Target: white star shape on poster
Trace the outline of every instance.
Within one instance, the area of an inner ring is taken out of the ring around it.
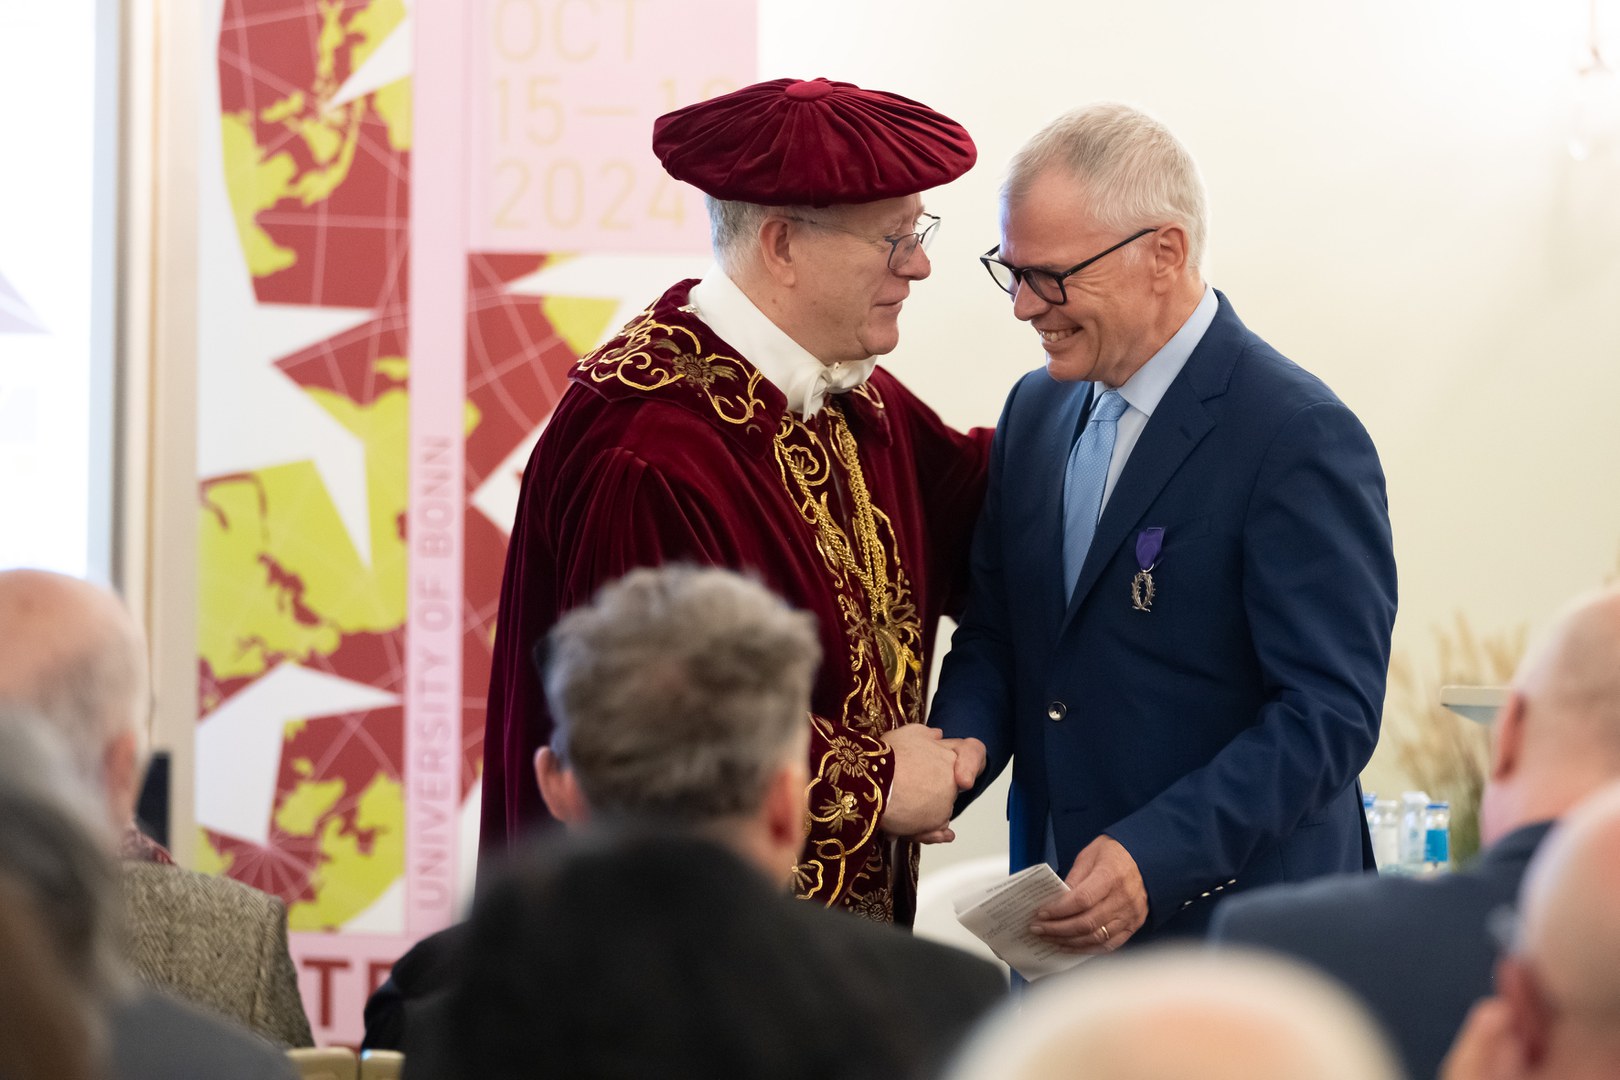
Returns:
[[[405,12],[402,20],[376,47],[361,66],[353,72],[327,103],[328,107],[339,107],[410,75],[414,68],[414,24],[412,8],[415,0],[400,0]]]
[[[289,722],[400,705],[399,695],[286,661],[227,700],[199,723],[195,743],[196,809],[198,825],[267,847],[286,726]]]
[[[372,563],[365,444],[274,365],[276,361],[366,323],[371,317],[369,310],[258,303],[238,243],[233,214],[225,188],[220,125],[201,124],[199,160],[205,164],[199,184],[198,351],[198,475],[203,478],[241,473],[302,460],[313,461],[363,566]]]
[[[703,275],[710,259],[706,256],[637,256],[610,254],[589,254],[569,258],[507,284],[506,293],[528,297],[572,297],[615,300],[618,305],[595,346],[617,334],[624,324],[680,279]],[[544,425],[543,421],[495,467],[470,497],[470,504],[509,536],[521,491],[519,479]]]

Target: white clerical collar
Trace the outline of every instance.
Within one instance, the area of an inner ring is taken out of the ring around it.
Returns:
[[[704,322],[785,395],[790,411],[805,419],[819,412],[829,394],[844,393],[866,382],[876,364],[876,358],[826,365],[803,348],[759,310],[717,263],[712,265],[690,292],[689,302]]]

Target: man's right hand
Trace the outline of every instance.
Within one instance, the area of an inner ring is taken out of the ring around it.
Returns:
[[[896,837],[916,837],[947,832],[958,789],[956,774],[957,753],[951,746],[941,742],[942,732],[921,723],[911,723],[889,731],[882,736],[895,756],[895,768],[887,805],[880,822],[884,831]]]

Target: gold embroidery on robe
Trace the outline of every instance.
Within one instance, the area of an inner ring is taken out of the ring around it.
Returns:
[[[856,441],[836,400],[826,406],[825,440],[814,428],[784,412],[773,445],[783,485],[810,529],[836,599],[846,643],[850,688],[837,719],[855,735],[842,735],[832,722],[813,716],[810,720],[827,748],[813,765],[809,820],[835,835],[813,841],[810,856],[793,869],[794,890],[799,897],[842,906],[878,921],[893,921],[893,873],[916,873],[916,845],[892,843],[877,830],[887,801],[877,765],[890,762],[882,734],[922,717],[922,626],[906,570],[899,564],[895,534],[889,516],[870,501]],[[636,391],[653,392],[683,384],[704,400],[717,418],[731,425],[751,425],[771,412],[761,394],[763,375],[749,363],[705,349],[699,335],[688,327],[657,321],[648,307],[616,337],[578,363],[580,372],[596,384],[615,382]],[[849,392],[880,413],[885,408],[880,394],[867,383]]]
[[[898,561],[893,527],[887,515],[872,503],[855,441],[838,403],[826,406],[826,440],[812,426],[786,415],[775,443],[783,481],[807,523],[815,528],[817,549],[839,594],[838,603],[846,639],[852,688],[844,701],[844,724],[875,739],[901,725],[921,719],[922,627],[906,572]],[[882,922],[893,919],[888,843],[877,831],[885,804],[885,792],[873,778],[864,787],[874,809],[868,818],[854,817],[847,807],[857,799],[840,786],[854,779],[856,765],[875,754],[830,733],[830,743],[811,786],[814,821],[833,827],[857,821],[863,828],[854,844],[838,838],[817,842],[816,855],[823,861],[837,861],[836,885],[827,898]],[[832,509],[839,476],[845,481],[849,520],[843,523]],[[858,869],[845,865],[862,846],[868,850]],[[880,397],[863,385],[864,397],[881,409]],[[909,863],[908,845],[900,845],[902,857]]]
[[[597,384],[615,380],[635,390],[651,392],[682,382],[690,384],[705,397],[718,418],[733,425],[747,424],[766,409],[757,392],[764,376],[749,364],[746,379],[743,374],[744,365],[735,358],[716,353],[705,353],[698,335],[686,327],[658,322],[649,307],[623,328],[618,336],[579,361],[577,368]],[[725,386],[726,393],[717,392],[716,383],[743,383],[740,387]]]

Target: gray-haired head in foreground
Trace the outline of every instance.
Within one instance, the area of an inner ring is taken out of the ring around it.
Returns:
[[[1178,224],[1186,231],[1188,266],[1202,268],[1208,233],[1208,199],[1201,174],[1189,151],[1163,124],[1139,110],[1117,103],[1100,103],[1066,113],[1037,133],[1014,155],[1001,190],[1003,213],[1024,197],[1034,179],[1049,170],[1058,170],[1078,181],[1087,193],[1097,223],[1123,237],[1142,228]],[[1141,249],[1134,246],[1122,250],[1123,258],[1139,258]]]
[[[1282,958],[1234,949],[1166,948],[1110,957],[1037,983],[1016,1008],[1006,1008],[973,1037],[946,1080],[974,1080],[991,1075],[1006,1080],[1174,1080],[1193,1076],[1211,1080],[1402,1080],[1401,1070],[1373,1021],[1343,990],[1319,974]]]
[[[117,868],[106,851],[99,795],[86,786],[63,741],[39,719],[0,702],[0,875],[16,894],[27,897],[50,939],[52,950],[74,983],[85,993],[97,999],[105,999],[127,986],[119,959],[122,913]]]
[[[563,616],[550,635],[544,687],[555,725],[550,746],[572,771],[595,814],[695,823],[758,810],[773,772],[803,749],[811,687],[820,654],[813,618],[793,610],[763,586],[729,570],[679,566],[636,570],[602,589],[590,603]]]
[[[143,748],[152,703],[145,648],[137,623],[115,593],[89,582],[49,571],[22,569],[0,572],[0,700],[21,707],[56,728],[84,775],[99,779],[108,743],[126,731],[135,733]]]

